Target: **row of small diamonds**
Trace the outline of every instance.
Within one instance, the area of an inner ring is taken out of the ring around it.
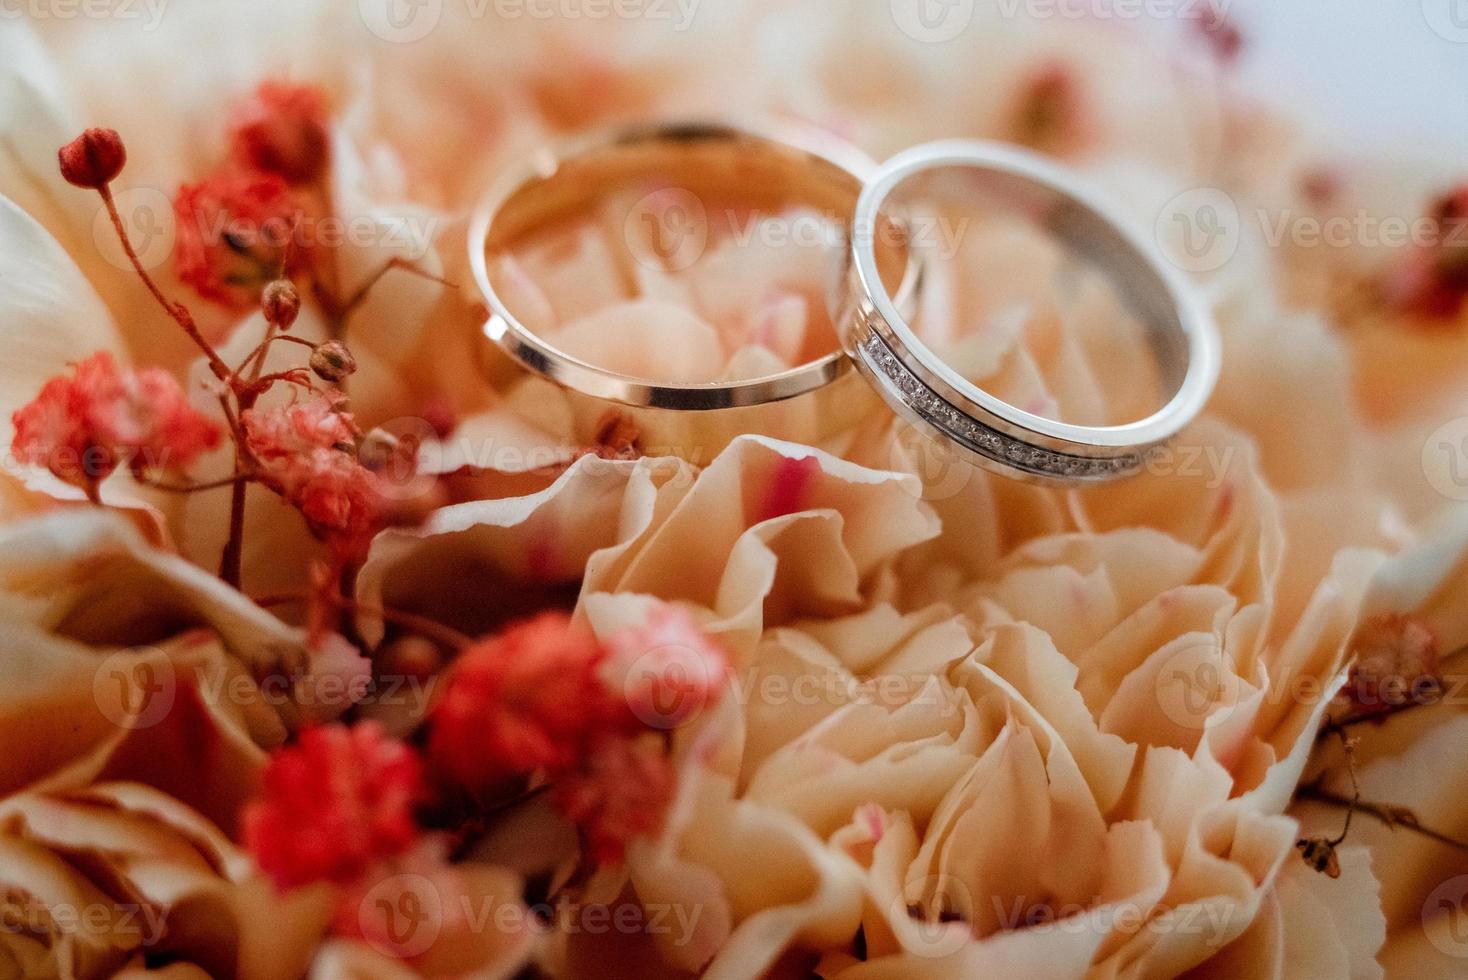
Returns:
[[[940,397],[924,382],[907,369],[876,334],[872,332],[859,345],[868,364],[894,382],[904,403],[922,417],[967,447],[989,458],[1041,474],[1076,479],[1093,479],[1116,476],[1139,469],[1142,463],[1142,455],[1134,453],[1106,459],[1086,458],[1049,451],[1010,437],[968,416]]]

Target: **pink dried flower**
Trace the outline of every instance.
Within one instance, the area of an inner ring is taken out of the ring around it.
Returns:
[[[1435,701],[1442,691],[1438,672],[1438,647],[1436,635],[1426,623],[1412,616],[1391,613],[1373,616],[1360,624],[1351,639],[1350,654],[1353,659],[1352,674],[1345,693],[1363,713],[1385,713],[1415,704]]]
[[[1194,21],[1199,33],[1212,50],[1215,57],[1220,63],[1231,64],[1237,61],[1243,50],[1245,38],[1234,22],[1229,19],[1223,11],[1210,3],[1204,5],[1202,16]]]
[[[551,612],[524,621],[463,651],[451,668],[443,696],[433,711],[429,753],[437,768],[471,790],[490,788],[510,778],[540,770],[559,772],[572,769],[594,741],[627,727],[627,711],[603,684],[598,673],[606,653],[593,633],[564,614]]]
[[[62,480],[90,489],[125,461],[137,473],[154,468],[185,466],[220,443],[221,432],[215,424],[192,407],[176,379],[157,367],[134,372],[120,370],[110,353],[99,352],[74,365],[72,374],[49,379],[37,397],[11,415],[15,433],[11,449],[19,461],[45,466]]]
[[[667,604],[652,612],[643,625],[617,633],[607,642],[608,658],[603,674],[611,688],[622,692],[633,714],[649,728],[669,729],[685,724],[722,697],[729,684],[730,664],[726,650],[708,635],[689,613],[677,606]]]
[[[287,260],[295,258],[289,245],[304,214],[285,180],[276,174],[248,171],[221,173],[194,184],[182,186],[173,202],[177,224],[174,259],[179,277],[204,297],[241,311],[258,303],[264,286],[284,273]]]
[[[309,362],[312,372],[324,380],[335,383],[343,380],[357,371],[357,364],[353,355],[346,345],[335,339],[323,343],[314,348],[310,356]]]
[[[315,395],[308,400],[281,408],[245,411],[240,418],[248,450],[264,467],[264,476],[304,515],[314,532],[342,559],[356,561],[364,556],[373,536],[388,522],[388,504],[375,474],[360,463],[356,450],[358,431],[349,413],[341,411],[339,399]]]
[[[1460,314],[1468,297],[1468,183],[1455,188],[1435,201],[1429,210],[1429,217],[1435,228],[1435,242],[1412,250],[1388,272],[1382,285],[1388,307],[1429,320],[1455,320]]]
[[[340,396],[314,396],[276,409],[250,410],[242,415],[248,449],[261,461],[286,460],[317,449],[345,450],[354,446],[359,433],[351,414],[342,410]]]
[[[289,330],[298,317],[301,303],[299,294],[295,286],[289,279],[279,278],[268,283],[262,291],[260,303],[262,314],[268,323],[283,331]]]
[[[615,864],[623,859],[627,845],[634,837],[655,835],[660,829],[677,783],[670,761],[657,744],[646,740],[616,739],[601,743],[586,758],[583,766],[557,783],[553,798],[559,809],[582,829],[591,857],[600,864]]]
[[[252,96],[237,106],[231,118],[230,134],[233,156],[248,168],[277,175],[293,185],[311,183],[321,179],[330,155],[325,96],[318,87],[267,81],[261,84]]]
[[[420,836],[412,811],[423,792],[420,760],[405,744],[387,737],[375,722],[363,722],[351,727],[339,725],[304,729],[295,745],[276,751],[263,773],[263,795],[246,808],[243,818],[244,842],[261,868],[284,890],[323,880],[345,883],[354,881],[377,861],[407,851]]]

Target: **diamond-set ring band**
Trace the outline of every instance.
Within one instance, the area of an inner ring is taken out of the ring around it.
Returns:
[[[1070,486],[1104,483],[1139,471],[1153,448],[1166,443],[1197,415],[1211,393],[1219,374],[1219,346],[1214,326],[1203,307],[1160,257],[1074,175],[1044,158],[1008,145],[956,139],[914,147],[877,168],[858,151],[834,138],[803,132],[776,135],[722,124],[670,123],[636,127],[532,160],[527,172],[491,195],[470,224],[469,260],[490,312],[483,331],[488,372],[497,382],[507,362],[550,380],[566,394],[579,433],[590,437],[611,410],[628,416],[643,435],[642,451],[672,453],[703,463],[740,433],[751,432],[819,445],[877,403],[871,391],[920,432],[978,466],[1021,480]],[[560,352],[519,320],[496,286],[489,261],[519,238],[585,209],[609,190],[648,180],[713,194],[741,192],[776,203],[816,203],[828,213],[849,214],[845,263],[831,306],[843,349],[775,375],[725,383],[677,385],[621,375]],[[921,304],[927,256],[907,234],[892,193],[906,181],[949,170],[991,182],[1003,207],[1025,214],[1061,244],[1104,274],[1129,313],[1143,326],[1163,381],[1174,392],[1159,410],[1138,421],[1109,426],[1074,425],[1032,414],[975,386],[921,341],[908,319]]]
[[[924,433],[975,464],[1010,477],[1035,482],[1081,485],[1105,482],[1134,473],[1145,465],[1148,452],[1170,440],[1199,413],[1213,389],[1219,373],[1219,346],[1213,322],[1189,290],[1156,253],[1075,176],[1039,156],[1014,147],[987,142],[956,140],[920,145],[891,159],[868,181],[857,204],[850,247],[848,306],[844,314],[846,349],[890,407]],[[954,171],[991,182],[1003,204],[1023,213],[1053,237],[1107,276],[1127,310],[1143,325],[1163,380],[1175,390],[1163,406],[1147,418],[1115,426],[1073,425],[1027,412],[970,383],[921,341],[887,292],[877,264],[874,229],[903,219],[887,212],[894,190],[907,181],[935,173]]]

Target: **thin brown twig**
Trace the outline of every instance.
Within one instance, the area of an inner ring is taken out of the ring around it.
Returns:
[[[222,381],[231,378],[231,372],[212,345],[205,340],[186,307],[169,301],[143,266],[131,242],[117,207],[109,186],[105,184],[98,189],[118,238],[136,273],[157,301],[203,352],[213,373]]]
[[[1352,821],[1361,797],[1357,769],[1354,740],[1341,730],[1338,734],[1347,763],[1348,774],[1351,785],[1351,794],[1343,826],[1339,835],[1335,838],[1328,841],[1329,846],[1333,848],[1343,843],[1349,833]]]
[[[1410,811],[1402,807],[1350,798],[1326,789],[1318,784],[1305,784],[1300,787],[1296,795],[1297,799],[1317,802],[1331,806],[1346,808],[1373,818],[1393,830],[1402,828],[1461,851],[1468,852],[1468,843],[1436,830],[1424,826],[1417,821]]]
[[[316,290],[318,300],[336,325],[333,336],[339,336],[344,332],[345,320],[357,310],[380,280],[393,270],[400,270],[440,284],[449,288],[456,288],[454,283],[421,268],[415,263],[400,257],[393,257],[374,273],[347,298],[342,300],[322,289]]]
[[[269,334],[240,364],[235,370],[236,374],[244,371],[258,356],[263,364],[263,355],[267,348],[276,342],[282,341],[295,343],[310,348],[314,350],[317,345],[309,340],[289,334]]]
[[[421,615],[368,603],[342,595],[330,595],[331,602],[345,609],[377,616],[386,621],[413,631],[450,649],[456,651],[473,644],[473,638],[453,628]],[[297,593],[286,593],[253,598],[254,603],[263,607],[310,601],[309,595]]]
[[[188,484],[178,484],[165,481],[142,478],[139,482],[148,487],[163,491],[177,493],[190,493],[218,489],[254,479],[252,475],[245,473],[238,473],[232,476],[202,483]]]

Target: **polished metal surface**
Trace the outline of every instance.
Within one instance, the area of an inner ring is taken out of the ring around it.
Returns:
[[[978,141],[954,140],[928,144],[905,151],[882,166],[865,187],[856,208],[851,238],[848,304],[843,316],[843,344],[890,407],[925,434],[987,469],[1024,480],[1069,485],[1104,482],[1134,473],[1145,464],[1147,452],[1171,439],[1199,413],[1215,386],[1220,368],[1218,334],[1208,314],[1187,286],[1145,242],[1128,231],[1126,223],[1074,175],[1042,157],[1011,146]],[[886,209],[894,190],[910,178],[947,168],[969,169],[999,182],[1005,201],[1023,202],[1025,211],[1062,243],[1106,273],[1127,308],[1144,323],[1164,379],[1176,388],[1166,404],[1147,418],[1115,426],[1074,425],[1032,414],[989,394],[960,375],[918,337],[884,285],[877,261],[884,230],[902,223]]]

